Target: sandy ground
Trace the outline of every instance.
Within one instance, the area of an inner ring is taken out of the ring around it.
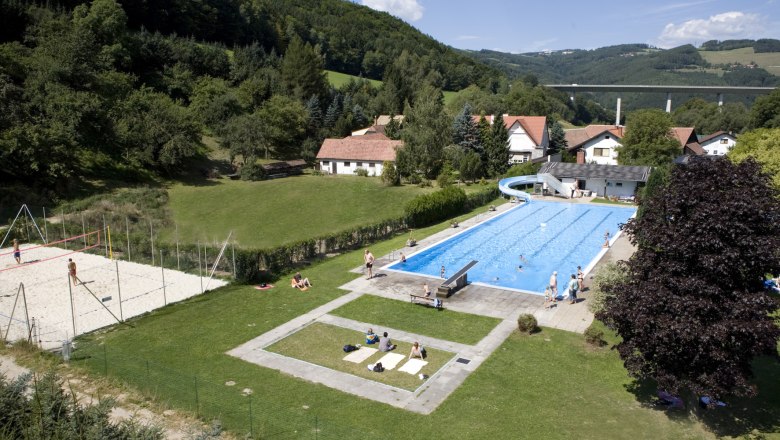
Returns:
[[[27,335],[29,321],[35,342],[45,349],[61,347],[63,340],[117,323],[117,319],[127,319],[191,297],[202,293],[202,289],[213,289],[226,285],[224,281],[188,274],[174,270],[157,267],[124,261],[113,261],[101,256],[70,251],[57,248],[39,248],[28,251],[22,246],[22,265],[17,265],[10,253],[12,248],[1,249],[0,274],[0,338],[8,332],[8,340],[25,339]],[[72,258],[77,263],[77,277],[84,283],[74,286],[70,283],[67,271],[68,258]],[[26,314],[24,298],[18,294],[20,283],[23,283],[26,300]]]

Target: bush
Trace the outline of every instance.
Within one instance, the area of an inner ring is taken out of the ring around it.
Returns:
[[[588,344],[598,347],[604,347],[607,343],[604,339],[604,332],[600,329],[594,326],[595,322],[588,327],[584,333],[585,339]]]
[[[441,172],[437,178],[437,183],[440,188],[444,188],[453,184],[454,183],[454,179],[452,167],[446,163]]]
[[[512,177],[528,175],[534,175],[538,172],[541,167],[541,164],[537,164],[530,162],[523,162],[525,163],[516,164],[509,168],[503,176],[504,178],[508,177]]]
[[[535,317],[531,314],[523,314],[518,317],[518,328],[520,332],[531,334],[538,330],[537,321]]]
[[[432,187],[432,184],[430,180],[428,179],[422,178],[418,184],[418,187],[423,188],[428,187]]]
[[[470,210],[486,204],[496,199],[499,195],[499,191],[496,185],[487,189],[476,192],[470,193],[467,197],[466,205],[465,206],[465,210]]]
[[[396,186],[400,185],[400,177],[396,169],[395,164],[391,161],[383,161],[383,168],[381,178],[383,183],[388,186]]]
[[[462,189],[452,186],[431,193],[418,196],[408,202],[405,207],[405,214],[408,220],[410,226],[416,227],[429,225],[455,216],[463,212],[466,206],[468,199],[465,193]]]
[[[266,171],[262,166],[255,163],[248,163],[242,167],[240,172],[241,180],[245,180],[254,181],[263,180],[266,176]]]
[[[591,312],[595,314],[601,312],[604,308],[607,301],[612,295],[608,293],[606,287],[624,281],[627,277],[625,267],[617,263],[611,263],[606,264],[600,268],[598,270],[593,278],[590,288],[588,302],[588,307]]]
[[[367,170],[363,168],[359,167],[354,170],[354,174],[361,177],[368,177],[369,175],[368,170]]]

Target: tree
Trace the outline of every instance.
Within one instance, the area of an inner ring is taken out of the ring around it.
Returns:
[[[450,137],[450,121],[442,114],[443,102],[443,97],[440,90],[427,85],[421,92],[414,105],[408,108],[405,112],[404,128],[402,135],[404,142],[404,147],[399,149],[397,155],[397,162],[398,170],[402,176],[410,176],[420,173],[430,179],[436,178],[443,164],[443,150]]]
[[[618,148],[618,162],[622,165],[637,165],[658,166],[669,162],[682,152],[679,142],[672,137],[672,121],[670,115],[661,110],[655,109],[647,109],[633,112],[627,116],[627,121],[625,129],[626,134],[623,138],[623,146]]]
[[[777,354],[777,341],[780,331],[771,314],[777,310],[777,305],[763,290],[764,273],[776,273],[780,267],[780,254],[776,251],[780,241],[780,201],[777,191],[755,161],[749,158],[737,165],[725,159],[711,160],[695,157],[686,165],[676,166],[672,171],[668,185],[645,200],[646,208],[642,217],[630,220],[624,229],[637,249],[626,265],[626,278],[601,287],[607,294],[604,311],[595,315],[618,333],[622,340],[616,347],[627,369],[634,377],[655,380],[660,388],[677,395],[686,390],[720,400],[728,394],[750,396],[755,394],[755,387],[749,382],[752,361],[756,356]],[[718,177],[717,185],[712,184],[713,175]]]
[[[302,150],[302,143],[305,135],[308,122],[306,108],[299,102],[283,95],[275,95],[258,110],[258,120],[262,122],[259,128],[266,159],[273,153],[274,158],[289,159],[300,157]]]
[[[553,120],[552,122],[548,124],[548,128],[550,137],[549,142],[549,146],[547,152],[548,156],[549,155],[555,154],[566,149],[567,147],[567,142],[565,138],[565,133],[561,124],[557,120]]]
[[[728,158],[733,161],[738,163],[744,161],[749,157],[753,158],[762,165],[763,171],[767,173],[771,176],[776,187],[780,189],[780,128],[772,129],[760,129],[748,132],[739,137],[739,140],[735,147],[728,153]]]
[[[397,140],[401,139],[402,125],[396,117],[392,114],[390,114],[390,120],[385,127],[385,134],[389,139]]]
[[[282,83],[288,92],[299,101],[308,100],[313,94],[323,98],[327,92],[327,82],[324,71],[324,67],[322,58],[309,43],[305,43],[296,35],[289,44],[280,67]]]
[[[397,173],[395,164],[391,161],[384,161],[382,166],[382,170],[381,179],[384,184],[388,186],[395,186],[400,185],[400,177]]]
[[[230,118],[241,113],[241,106],[236,96],[225,80],[217,78],[204,77],[197,82],[197,83],[192,93],[190,108],[195,116],[202,122],[204,126],[218,132]]]
[[[473,181],[482,176],[482,162],[478,154],[471,150],[467,150],[460,162],[459,170],[462,181],[469,180]]]
[[[608,298],[612,297],[612,293],[603,287],[626,281],[624,262],[609,262],[598,269],[589,288],[588,308],[592,313],[596,314],[603,311]]]
[[[224,129],[224,134],[222,138],[222,146],[228,149],[230,153],[231,163],[237,156],[241,156],[242,165],[253,164],[259,156],[264,142],[261,132],[261,128],[264,122],[260,116],[258,111],[254,113],[237,116],[228,121]]]
[[[502,116],[498,114],[495,118],[489,132],[489,141],[486,148],[487,152],[487,173],[492,177],[500,176],[505,172],[509,166],[510,153],[509,150],[509,135]]]
[[[471,106],[467,102],[459,114],[455,117],[452,128],[452,135],[453,143],[459,145],[465,149],[471,150],[481,155],[483,154],[483,147],[477,125],[473,119]]]
[[[780,128],[780,89],[775,89],[768,95],[758,97],[754,103],[750,111],[750,128]]]

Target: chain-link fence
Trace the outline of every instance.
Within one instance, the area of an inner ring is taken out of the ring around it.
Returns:
[[[108,345],[79,346],[72,354],[71,361],[74,365],[82,365],[93,371],[128,383],[164,406],[186,411],[207,423],[217,420],[223,428],[239,435],[260,439],[355,439],[365,437],[366,431],[357,432],[353,428],[331,422],[325,422],[314,412],[305,407],[294,410],[277,404],[277,396],[260,389],[250,389],[230,381],[217,381],[210,376],[175,370],[141,356],[128,356],[112,350]],[[354,405],[359,406],[359,398]]]

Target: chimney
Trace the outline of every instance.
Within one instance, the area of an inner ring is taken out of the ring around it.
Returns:
[[[585,162],[585,152],[582,150],[578,150],[576,154],[576,163],[579,164],[584,164]]]

